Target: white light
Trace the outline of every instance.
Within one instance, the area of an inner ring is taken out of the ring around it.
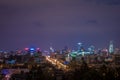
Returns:
[[[78,43],[78,45],[81,45],[83,43]]]
[[[47,57],[50,58],[50,56]]]

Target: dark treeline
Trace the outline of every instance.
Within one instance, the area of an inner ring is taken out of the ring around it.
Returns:
[[[43,64],[40,66],[33,65],[29,72],[26,73],[23,71],[22,70],[20,74],[13,74],[10,79],[11,80],[120,80],[120,67],[116,68],[111,68],[104,65],[103,65],[99,68],[93,68],[95,67],[89,68],[86,63],[82,64],[79,68],[75,68],[74,70],[67,71],[67,72],[60,69],[56,69],[54,66],[49,63],[44,63],[46,64]]]

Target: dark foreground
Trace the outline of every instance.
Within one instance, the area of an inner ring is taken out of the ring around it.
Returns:
[[[120,80],[120,67],[114,68],[107,67],[104,65],[103,65],[98,69],[93,67],[91,68],[88,67],[87,64],[83,64],[79,67],[72,70],[66,71],[60,70],[62,69],[57,69],[56,67],[49,63],[42,63],[44,64],[36,65],[32,65],[30,69],[29,68],[29,72],[25,72],[25,71],[21,70],[22,68],[27,68],[26,65],[22,66],[21,68],[17,66],[12,67],[10,68],[14,69],[12,68],[17,69],[19,68],[21,71],[19,72],[21,73],[13,73],[12,76],[11,74],[9,79],[6,78],[10,76],[5,77],[5,75],[1,73],[0,80]],[[4,67],[3,69],[5,69]]]

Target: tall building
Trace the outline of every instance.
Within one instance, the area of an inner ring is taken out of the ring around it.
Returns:
[[[114,50],[113,41],[110,41],[109,49],[109,53],[114,53]]]
[[[54,50],[52,46],[50,46],[50,52],[54,52]]]
[[[83,44],[81,43],[77,43],[78,45],[78,52],[83,52],[84,51]]]
[[[54,48],[52,47],[52,43],[50,43],[50,49],[49,47],[50,51],[51,52],[53,53],[54,52]]]
[[[94,54],[95,48],[92,44],[88,49],[88,51],[91,53],[89,54]]]

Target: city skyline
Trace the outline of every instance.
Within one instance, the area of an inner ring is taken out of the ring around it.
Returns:
[[[80,42],[82,43],[87,47],[93,45],[97,48],[104,48],[109,47],[109,43],[112,39],[115,46],[113,47],[117,47],[120,48],[120,40],[119,36],[120,24],[120,1],[118,0],[65,0],[50,0],[22,0],[18,1],[14,0],[1,0],[0,3],[0,50],[7,50],[22,49],[26,47],[39,47],[42,49],[49,49],[49,48],[52,43],[52,46],[58,49],[61,49],[65,47],[63,46],[67,46],[71,48],[75,47],[79,41]]]

